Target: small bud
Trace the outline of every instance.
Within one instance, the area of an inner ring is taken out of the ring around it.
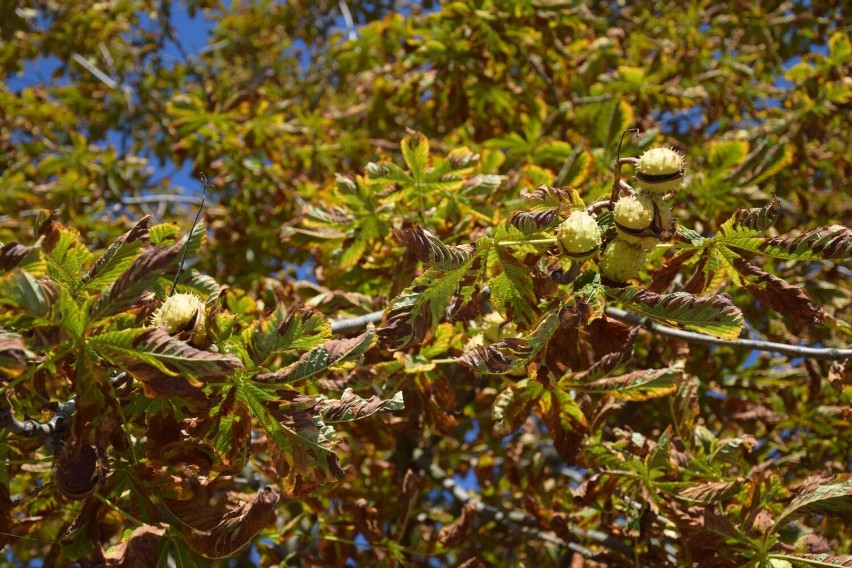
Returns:
[[[556,233],[557,244],[564,254],[575,260],[586,260],[596,253],[602,241],[601,232],[599,227],[593,216],[584,211],[574,211],[558,227]]]
[[[670,148],[654,148],[642,154],[636,166],[636,175],[638,186],[644,191],[659,195],[674,191],[680,186],[684,176],[684,161],[682,156]]]
[[[609,243],[604,252],[599,267],[603,276],[611,280],[619,282],[623,282],[636,276],[645,263],[646,253],[641,247],[625,241],[619,238]]]

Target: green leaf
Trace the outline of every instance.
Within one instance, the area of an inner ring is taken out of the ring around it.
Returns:
[[[594,166],[594,159],[592,153],[586,148],[578,145],[564,163],[556,178],[556,185],[561,186],[582,187],[592,173]]]
[[[323,420],[327,424],[352,421],[368,417],[378,412],[398,411],[404,408],[403,396],[401,391],[396,393],[392,399],[384,400],[374,395],[368,399],[364,399],[353,393],[352,389],[346,388],[338,401],[322,397],[318,397],[317,408]]]
[[[416,180],[420,180],[425,173],[428,160],[430,147],[428,138],[421,133],[417,132],[409,132],[403,138],[401,142],[401,149],[403,158],[411,173],[412,177]]]
[[[249,352],[252,361],[258,366],[264,366],[270,357],[286,350],[309,349],[315,348],[331,336],[331,326],[325,317],[319,312],[310,308],[298,307],[288,314],[284,306],[278,305],[271,315],[254,324],[250,329]]]
[[[105,358],[126,370],[144,382],[155,370],[171,376],[181,376],[187,379],[214,378],[230,375],[243,365],[233,356],[203,351],[173,337],[160,328],[136,328],[102,333],[87,338],[87,344]]]
[[[526,336],[519,338],[506,338],[487,346],[477,346],[455,359],[460,364],[485,374],[505,374],[525,367],[542,349],[559,326],[559,316],[557,310],[551,310],[544,315],[533,330]]]
[[[682,368],[678,367],[670,367],[661,369],[635,371],[620,376],[603,378],[589,382],[572,380],[575,376],[569,375],[559,381],[560,388],[575,390],[582,392],[600,394],[606,394],[622,400],[642,401],[669,395],[677,391],[677,379],[681,376]]]
[[[822,485],[806,490],[793,499],[789,505],[775,521],[773,525],[773,531],[780,528],[795,518],[805,515],[816,514],[837,515],[848,518],[852,515],[852,479],[846,479],[844,482]]]
[[[444,270],[453,270],[471,261],[476,249],[475,245],[469,244],[458,246],[448,246],[444,244],[433,234],[414,223],[407,223],[399,230],[394,230],[395,237],[401,241],[412,254],[429,267]]]
[[[152,216],[148,215],[144,217],[129,231],[115,240],[103,254],[89,269],[79,281],[79,290],[92,290],[99,291],[114,281],[122,273],[130,267],[148,237],[147,223]]]
[[[726,295],[703,297],[681,292],[663,295],[657,294],[633,287],[627,287],[622,289],[608,288],[606,292],[608,296],[627,305],[631,310],[663,323],[707,334],[722,339],[737,339],[744,325],[742,314]]]
[[[268,405],[276,400],[267,393],[249,382],[242,382],[238,388],[238,398],[244,400],[272,441],[272,448],[277,457],[276,466],[278,473],[284,476],[283,484],[287,492],[292,495],[302,495],[316,486],[334,481],[343,475],[337,455],[322,444],[329,443],[322,433],[323,425],[320,419],[297,409],[286,409],[282,419],[286,420],[286,425],[273,415]]]
[[[472,259],[457,268],[446,272],[433,268],[429,269],[393,300],[389,308],[386,322],[377,331],[381,348],[391,350],[399,350],[420,342],[431,332],[443,318],[445,312],[462,279],[466,274],[472,261]]]
[[[29,273],[19,268],[0,277],[0,305],[20,308],[32,316],[43,317],[47,315],[58,295],[58,288],[49,281],[38,281]]]
[[[255,377],[257,381],[274,383],[276,385],[290,384],[303,379],[327,372],[333,366],[358,359],[371,347],[375,336],[375,329],[370,325],[364,333],[356,337],[330,340],[306,353],[296,362],[276,372],[260,374]]]
[[[533,406],[544,392],[544,387],[540,382],[524,379],[508,387],[496,397],[492,410],[492,414],[494,421],[494,433],[499,436],[504,436],[510,434],[519,428],[526,420]]]
[[[485,272],[490,289],[492,302],[497,311],[507,319],[511,319],[520,324],[528,324],[535,320],[537,299],[533,289],[533,282],[530,267],[525,266],[515,259],[512,252],[503,247],[493,246],[488,249],[485,258]]]
[[[71,290],[75,289],[78,283],[80,273],[83,267],[92,260],[93,255],[79,240],[79,233],[75,230],[65,228],[58,223],[52,222],[42,246],[46,254],[48,265],[48,273],[56,281]]]
[[[749,151],[749,143],[744,140],[730,140],[726,141],[716,141],[712,142],[708,145],[707,160],[714,171],[731,169],[742,163],[748,155]]]

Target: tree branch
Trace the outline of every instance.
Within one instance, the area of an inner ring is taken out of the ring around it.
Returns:
[[[852,349],[826,348],[818,348],[747,339],[725,340],[712,337],[704,334],[676,329],[656,323],[649,318],[608,306],[605,310],[606,315],[624,322],[644,327],[651,332],[684,340],[692,343],[730,347],[738,349],[774,352],[793,357],[827,360],[840,360],[852,358]]]
[[[725,340],[716,338],[700,333],[681,330],[658,324],[646,317],[613,307],[607,307],[605,311],[606,315],[613,318],[630,324],[643,326],[651,332],[684,340],[692,343],[730,347],[736,349],[773,352],[792,357],[799,357],[823,360],[837,360],[852,359],[852,349],[830,348],[819,348],[747,339]],[[353,318],[340,320],[332,320],[331,325],[333,333],[345,333],[359,330],[371,323],[376,323],[382,320],[383,311],[378,311]]]

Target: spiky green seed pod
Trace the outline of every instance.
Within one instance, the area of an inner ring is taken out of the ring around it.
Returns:
[[[152,317],[152,325],[156,327],[165,326],[168,333],[173,334],[192,331],[191,342],[197,344],[203,343],[207,337],[204,303],[195,294],[181,293],[170,296],[155,312]]]
[[[602,275],[608,279],[619,282],[625,281],[636,276],[645,263],[646,255],[645,250],[640,246],[629,243],[619,238],[612,241],[605,249],[599,266]]]
[[[613,213],[619,237],[628,242],[639,245],[650,251],[662,238],[672,225],[672,216],[670,206],[660,198],[648,194],[641,193],[620,199],[616,204]]]
[[[620,238],[630,243],[639,244],[643,242],[642,234],[650,229],[653,225],[655,208],[653,200],[649,196],[638,194],[622,198],[616,204],[613,211],[614,220]]]
[[[557,227],[556,236],[558,245],[564,254],[574,260],[586,260],[595,254],[600,246],[602,238],[600,229],[594,217],[584,211],[574,211]]]
[[[636,173],[637,183],[641,190],[658,195],[665,194],[676,190],[681,185],[684,175],[684,161],[682,156],[670,148],[654,148],[641,155],[636,166]]]

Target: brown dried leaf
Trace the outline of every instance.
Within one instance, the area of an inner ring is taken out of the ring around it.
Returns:
[[[524,359],[529,356],[531,350],[526,339],[520,338],[506,338],[487,346],[477,346],[456,359],[458,363],[472,369],[495,374],[505,373],[515,368],[515,361]]]
[[[808,325],[822,322],[822,310],[814,304],[805,290],[764,271],[743,258],[739,257],[732,261],[733,265],[743,278],[744,288],[757,300],[787,317],[797,325]]]
[[[475,245],[469,244],[458,246],[448,246],[444,244],[433,234],[415,223],[405,222],[400,230],[394,229],[394,236],[404,244],[408,250],[426,265],[443,270],[450,270],[460,267],[471,259],[476,249]]]
[[[144,525],[134,530],[127,541],[118,545],[108,552],[106,556],[106,566],[120,568],[148,568],[157,564],[157,549],[161,540],[165,534],[165,529],[159,526]]]
[[[773,194],[772,200],[762,207],[756,208],[741,208],[736,211],[732,217],[733,223],[732,227],[743,227],[757,231],[764,231],[771,227],[776,223],[782,212],[781,204],[777,197]]]
[[[728,498],[737,492],[742,485],[742,481],[732,481],[730,482],[709,482],[700,484],[686,489],[678,493],[679,497],[690,501],[694,501],[706,504],[711,504],[723,499]]]
[[[508,219],[508,223],[527,235],[534,233],[553,227],[561,221],[560,212],[560,208],[552,208],[548,209],[528,212],[524,211],[516,211],[512,213]]]
[[[684,263],[693,257],[697,252],[695,249],[686,251],[668,259],[665,265],[653,271],[651,275],[652,279],[651,283],[648,287],[649,290],[656,293],[662,293],[666,291],[679,273],[683,267]]]
[[[220,514],[216,525],[208,530],[196,530],[184,529],[184,536],[187,543],[198,553],[209,558],[225,558],[233,556],[253,541],[256,535],[263,529],[275,523],[276,515],[275,511],[280,496],[272,489],[268,487],[259,491],[252,502],[246,501],[235,508]]]
[[[72,500],[82,500],[92,494],[98,484],[103,478],[106,472],[106,466],[100,458],[98,450],[94,445],[81,444],[75,441],[68,441],[63,447],[58,460],[54,478],[56,485],[65,497]]]
[[[436,536],[437,541],[441,543],[445,549],[449,549],[454,548],[464,543],[472,528],[476,517],[475,512],[476,508],[475,504],[469,502],[464,505],[461,511],[459,518],[451,524],[443,527],[438,532]]]

